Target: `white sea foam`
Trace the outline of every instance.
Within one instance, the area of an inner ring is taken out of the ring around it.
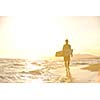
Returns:
[[[52,83],[58,82],[62,82],[62,80],[60,80],[65,78],[65,69],[63,59],[51,59],[33,61],[31,59],[31,61],[19,59],[0,59],[0,82],[3,83],[8,82],[6,83],[21,82],[30,82],[35,83],[50,82],[54,82]],[[97,73],[98,72],[91,72],[86,70],[82,70],[81,68],[86,66],[90,64],[100,63],[100,59],[84,59],[86,60],[82,60],[76,61],[78,60],[72,60],[71,65],[70,65],[72,77],[75,78],[74,82],[94,82],[94,79]]]

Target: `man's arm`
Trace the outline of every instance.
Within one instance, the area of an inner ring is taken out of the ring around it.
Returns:
[[[71,49],[71,55],[73,58],[73,49]]]
[[[73,48],[72,50],[71,46],[70,44],[71,56],[72,58],[73,56]]]

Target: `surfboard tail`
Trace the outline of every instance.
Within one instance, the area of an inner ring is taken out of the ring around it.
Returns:
[[[63,51],[60,51],[56,52],[55,56],[58,57],[63,57]]]

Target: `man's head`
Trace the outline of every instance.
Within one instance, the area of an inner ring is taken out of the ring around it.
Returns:
[[[68,44],[68,39],[65,40],[66,44]]]

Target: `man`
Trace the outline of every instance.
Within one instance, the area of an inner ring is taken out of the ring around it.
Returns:
[[[70,64],[70,57],[73,56],[73,49],[72,51],[71,46],[72,45],[68,44],[68,40],[65,40],[66,44],[64,44],[63,49],[63,55],[66,69],[66,72],[70,72],[69,66]]]

